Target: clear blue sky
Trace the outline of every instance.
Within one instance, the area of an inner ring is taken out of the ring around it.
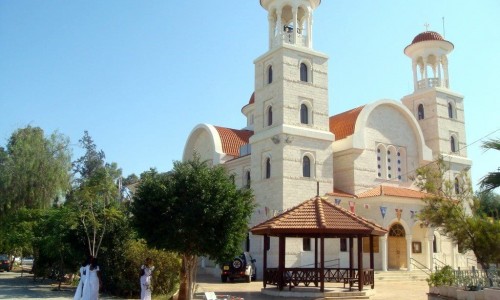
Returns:
[[[194,125],[205,123],[234,128],[243,128],[246,122],[240,110],[248,101],[254,87],[254,59],[268,50],[267,14],[257,0],[140,1],[118,0],[58,0],[2,0],[0,4],[0,145],[4,146],[14,130],[28,125],[39,126],[49,133],[56,130],[68,136],[74,145],[74,159],[83,154],[77,143],[87,129],[98,147],[105,151],[107,162],[116,161],[126,174],[143,172],[153,166],[162,171],[170,170],[174,160],[181,160],[185,142]],[[465,96],[466,123],[469,158],[473,159],[472,178],[475,184],[483,175],[500,167],[500,154],[492,151],[484,153],[477,141],[496,130],[490,138],[500,138],[500,60],[500,1],[405,0],[379,1],[324,0],[314,14],[314,48],[329,55],[329,96],[330,116],[383,98],[398,100],[413,91],[411,61],[402,52],[417,34],[425,30],[424,23],[430,24],[429,29],[443,34],[443,17],[445,17],[445,38],[455,44],[455,50],[449,57],[450,83],[453,90]]]

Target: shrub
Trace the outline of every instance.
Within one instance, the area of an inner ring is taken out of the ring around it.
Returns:
[[[441,286],[446,285],[450,286],[454,284],[455,280],[455,276],[451,267],[447,265],[442,268],[431,274],[429,278],[427,279],[426,280],[429,286]]]
[[[123,277],[124,291],[128,291],[128,296],[136,296],[140,294],[139,274],[141,265],[144,264],[144,260],[149,256],[152,260],[155,267],[152,278],[153,294],[156,296],[163,296],[167,298],[171,296],[178,290],[179,284],[179,274],[181,265],[181,261],[178,255],[171,252],[148,248],[143,240],[132,240],[127,243],[124,258],[127,262],[127,268]]]

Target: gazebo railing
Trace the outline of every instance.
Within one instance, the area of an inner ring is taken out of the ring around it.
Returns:
[[[277,268],[269,268],[265,270],[264,275],[265,284],[274,285],[280,287],[280,278],[283,278],[283,286],[289,286],[289,289],[300,284],[302,284],[307,287],[313,283],[317,287],[321,280],[320,271],[319,269],[309,268],[285,268],[282,277]],[[359,278],[358,269],[340,268],[324,268],[324,278],[325,282],[342,282],[344,283],[355,278]],[[362,272],[363,286],[369,285],[374,286],[374,269],[363,269]]]

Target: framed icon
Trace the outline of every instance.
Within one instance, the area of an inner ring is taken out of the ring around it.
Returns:
[[[422,251],[421,242],[412,242],[412,253],[422,253]]]

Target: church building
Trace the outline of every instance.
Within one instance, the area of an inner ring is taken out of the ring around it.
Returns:
[[[459,181],[461,172],[470,170],[472,162],[467,158],[463,96],[451,89],[448,58],[455,46],[437,32],[426,31],[416,35],[403,52],[409,58],[408,77],[413,76],[414,91],[400,100],[381,99],[333,116],[329,116],[328,73],[328,56],[313,47],[313,12],[320,7],[321,0],[260,0],[260,5],[267,11],[268,33],[268,51],[255,59],[254,90],[248,101],[242,101],[242,112],[247,121],[239,129],[201,123],[191,131],[184,149],[183,160],[190,160],[195,152],[214,165],[222,165],[235,176],[236,186],[251,188],[257,205],[249,224],[250,228],[294,207],[318,194],[329,201],[387,229],[389,234],[375,239],[375,269],[383,271],[392,270],[411,270],[417,266],[430,269],[446,264],[456,268],[470,268],[473,256],[459,253],[458,246],[415,217],[423,207],[425,194],[416,187],[411,179],[416,169],[434,161],[440,156],[444,157],[450,168],[446,176]],[[286,244],[286,266],[299,267],[314,263],[314,243],[302,238],[288,238]],[[328,259],[341,267],[347,267],[349,260],[348,239],[327,241],[325,248]],[[263,238],[250,234],[243,250],[249,251],[258,262],[262,261]],[[267,259],[269,265],[277,264],[276,241],[271,240],[271,249]]]

